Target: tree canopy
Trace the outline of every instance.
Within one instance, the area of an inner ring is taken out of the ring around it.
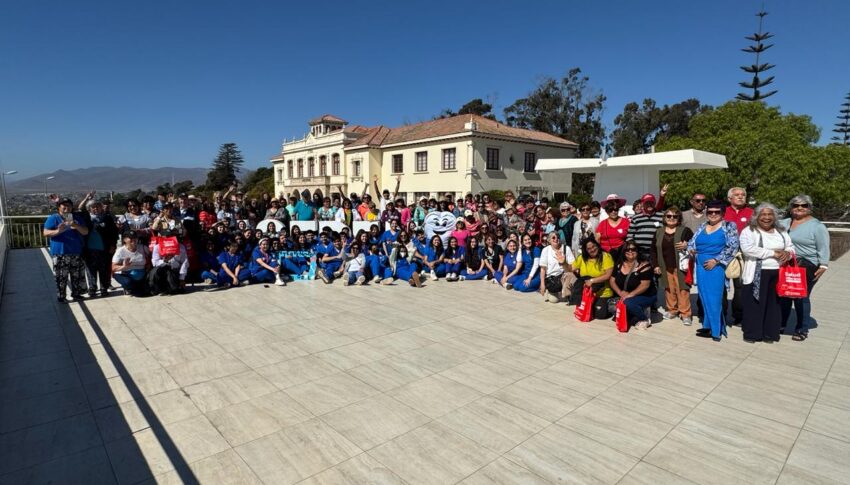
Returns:
[[[259,198],[264,193],[270,193],[274,198],[274,170],[269,167],[260,167],[255,171],[251,172],[245,179],[242,187],[245,193],[250,197],[255,197]]]
[[[221,145],[217,157],[213,160],[212,169],[208,174],[205,186],[206,190],[222,190],[236,182],[238,174],[244,161],[240,151],[235,143],[226,143]]]
[[[493,106],[489,103],[485,103],[483,99],[479,98],[475,98],[460,107],[458,111],[456,112],[448,108],[443,110],[435,119],[439,119],[466,114],[473,114],[482,116],[496,121],[496,117],[492,112]]]
[[[783,207],[792,196],[801,193],[810,195],[822,207],[846,205],[850,197],[850,151],[844,146],[815,147],[820,135],[820,129],[813,124],[809,116],[781,113],[778,107],[769,107],[761,102],[730,101],[714,110],[703,112],[692,118],[687,136],[675,136],[659,144],[655,150],[666,151],[691,148],[719,153],[726,156],[729,168],[725,170],[670,171],[662,173],[662,182],[672,184],[667,198],[671,204],[684,205],[693,193],[701,192],[710,197],[725,198],[726,189],[733,186],[745,186],[749,195],[759,201],[768,201]]]
[[[666,105],[660,108],[652,98],[646,98],[640,106],[635,102],[628,103],[621,114],[617,115],[614,120],[615,128],[612,133],[612,147],[616,155],[631,155],[651,152],[651,147],[673,136],[687,136],[690,119],[695,115],[711,108],[700,104],[699,100],[692,98],[670,106]]]

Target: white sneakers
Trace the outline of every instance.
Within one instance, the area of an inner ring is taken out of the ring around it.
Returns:
[[[355,285],[363,285],[366,280],[365,276],[362,275],[358,277],[355,283]]]
[[[436,281],[439,279],[435,272],[433,271],[431,271],[430,274],[430,278],[432,281]]]
[[[551,303],[559,303],[561,300],[559,296],[555,295],[548,291],[547,290],[545,298],[545,301]]]
[[[286,286],[286,283],[281,275],[277,275],[275,283],[275,285],[280,286]]]

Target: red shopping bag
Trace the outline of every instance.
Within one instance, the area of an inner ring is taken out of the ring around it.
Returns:
[[[684,278],[685,284],[689,286],[693,286],[694,282],[694,258],[689,256],[688,261],[688,267]]]
[[[805,268],[798,266],[795,255],[792,261],[787,264],[780,267],[778,277],[776,290],[779,297],[794,298],[805,298],[807,295],[807,277]]]
[[[628,325],[627,310],[625,304],[623,300],[618,300],[616,305],[615,320],[617,328],[620,332],[628,332],[629,327]]]
[[[583,290],[580,304],[575,309],[574,315],[577,320],[581,322],[590,322],[593,318],[593,307],[596,297],[595,293],[591,287],[585,286]]]
[[[177,237],[172,236],[170,237],[159,237],[159,253],[161,257],[175,256],[179,254],[179,243]]]

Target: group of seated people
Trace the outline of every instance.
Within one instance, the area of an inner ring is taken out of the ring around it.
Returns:
[[[100,204],[87,199],[79,205],[89,212],[69,214],[70,201],[62,201],[57,217],[51,216],[45,226],[45,234],[64,247],[51,245],[61,302],[70,276],[74,299],[83,293],[74,257],[74,237],[81,237],[81,260],[89,271],[89,296],[95,296],[101,267],[88,267],[90,261],[112,260],[107,270],[129,295],[172,294],[184,291],[187,281],[207,283],[210,288],[226,288],[254,283],[284,285],[291,281],[319,279],[328,284],[341,279],[343,285],[390,284],[398,280],[417,288],[442,278],[450,282],[485,280],[506,290],[540,294],[546,302],[578,304],[588,287],[594,295],[592,314],[595,319],[611,319],[618,301],[625,306],[630,327],[649,329],[661,291],[664,299],[663,319],[677,319],[689,326],[698,312],[703,327],[696,334],[718,340],[725,334],[729,307],[735,324],[743,322],[746,341],[775,341],[796,307],[795,341],[806,339],[811,304],[808,298],[796,300],[777,297],[775,290],[776,270],[796,255],[809,271],[809,290],[829,265],[829,242],[822,224],[811,216],[811,199],[799,195],[789,205],[789,218],[781,222],[778,209],[766,203],[753,210],[747,206],[743,188],[729,189],[728,204],[694,193],[689,211],[663,207],[664,187],[659,198],[647,193],[627,211],[624,199],[613,193],[602,201],[574,206],[566,201],[549,208],[549,201],[532,195],[516,198],[510,193],[497,202],[487,194],[469,195],[465,199],[423,200],[412,211],[400,212],[385,190],[373,225],[352,234],[350,221],[359,220],[364,203],[368,212],[379,206],[364,197],[357,203],[346,197],[341,204],[326,199],[318,210],[307,202],[310,194],[304,194],[302,215],[344,223],[342,230],[300,230],[298,208],[284,218],[272,198],[264,215],[271,217],[265,227],[253,227],[252,221],[218,217],[200,200],[201,217],[195,215],[197,200],[181,195],[177,205],[169,201],[127,201],[127,213],[116,218],[109,234],[98,225],[114,216]],[[449,212],[455,228],[438,234],[428,230],[427,216]],[[744,264],[740,275],[727,277],[725,269],[737,258]],[[109,238],[121,230],[121,246],[110,247]],[[697,286],[696,313],[691,304],[691,286]],[[109,287],[101,279],[101,294]],[[731,306],[725,300],[734,291]]]

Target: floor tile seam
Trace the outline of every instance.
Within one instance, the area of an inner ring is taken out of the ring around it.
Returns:
[[[627,473],[616,482],[616,485],[621,484],[630,474],[634,469],[642,463],[664,471],[665,472],[676,477],[689,484],[698,485],[699,482],[696,482],[677,473],[666,469],[658,465],[649,462],[641,458]]]
[[[410,485],[410,484],[401,477],[394,471],[387,466],[382,463],[375,458],[368,454],[367,450],[361,450],[361,453],[357,454],[330,467],[317,472],[294,483],[294,485],[303,484],[308,480],[324,472],[336,467],[345,462],[365,455],[379,463],[392,473],[394,476],[400,480],[402,484]],[[267,482],[263,482],[264,484]]]
[[[700,399],[698,403],[694,406],[680,419],[673,425],[668,430],[650,449],[639,458],[637,463],[630,468],[623,477],[628,476],[635,468],[639,463],[644,462],[646,458],[656,449],[658,445],[668,438],[671,432],[678,428],[705,400],[708,396],[722,384],[728,377],[733,372],[744,363],[753,352],[752,348],[745,358],[741,359],[735,367],[719,382],[708,392]],[[646,463],[678,476],[678,474],[651,462],[646,461]],[[673,347],[676,348],[685,345],[688,341],[683,341],[679,346]]]
[[[109,461],[109,457],[107,452],[105,443],[101,443],[99,444],[69,453],[54,457],[46,461],[43,461],[0,474],[0,483],[5,483],[3,479],[17,473],[50,464],[55,461],[82,454],[101,447]],[[110,468],[111,468],[116,485],[118,483],[117,476],[115,476],[115,472],[110,459]]]
[[[808,432],[811,432],[825,437],[825,435],[806,429],[806,425],[811,415],[812,410],[817,402],[822,392],[828,376],[835,364],[841,351],[847,344],[845,335],[845,340],[843,340],[838,352],[835,355],[825,378],[821,380],[821,383],[818,392],[807,413],[806,417],[791,446],[787,451],[783,465],[778,476],[774,481],[775,485],[787,466],[791,454],[796,446],[798,440],[804,429]]]
[[[71,355],[71,350],[66,351],[50,352],[45,354],[41,354],[36,357],[43,357],[47,355],[54,354],[59,354],[67,352],[70,362],[68,365],[63,366],[52,369],[45,370],[13,376],[2,378],[0,378],[0,381],[5,380],[14,379],[32,376],[45,373],[50,372],[61,370],[74,365],[74,361]],[[26,358],[8,360],[4,361],[0,361],[0,366],[6,364],[15,360],[19,360],[28,359],[32,357],[24,357]]]

